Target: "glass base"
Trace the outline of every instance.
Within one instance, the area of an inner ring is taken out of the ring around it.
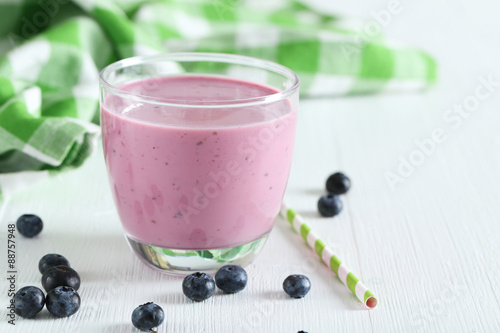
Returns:
[[[125,237],[132,250],[137,254],[140,259],[150,266],[160,270],[168,274],[184,276],[198,271],[210,273],[215,272],[222,266],[229,264],[235,264],[243,267],[251,263],[264,246],[269,234],[265,235],[254,241],[234,247],[217,249],[203,250],[190,250],[168,249],[142,243],[133,239],[126,235]]]

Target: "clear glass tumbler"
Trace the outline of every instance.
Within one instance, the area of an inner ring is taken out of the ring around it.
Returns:
[[[128,58],[109,65],[100,73],[101,109],[101,121],[105,159],[110,183],[116,206],[128,242],[135,253],[146,263],[167,273],[184,275],[196,271],[216,271],[220,266],[231,263],[244,266],[251,262],[263,247],[278,214],[286,186],[292,159],[298,104],[299,79],[293,71],[276,63],[244,56],[209,53],[173,53],[152,56]]]

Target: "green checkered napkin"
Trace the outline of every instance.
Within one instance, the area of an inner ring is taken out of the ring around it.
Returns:
[[[301,78],[301,94],[305,97],[343,95],[426,88],[436,80],[436,66],[434,60],[424,52],[408,47],[390,46],[379,36],[369,36],[364,32],[345,29],[341,19],[318,12],[299,2],[289,2],[278,8],[266,10],[235,0],[152,0],[148,1],[130,0],[113,1],[97,0],[9,0],[0,3],[0,198],[48,176],[80,165],[91,154],[99,133],[98,120],[98,71],[111,62],[127,57],[169,51],[200,51],[244,54],[278,62],[296,71]]]

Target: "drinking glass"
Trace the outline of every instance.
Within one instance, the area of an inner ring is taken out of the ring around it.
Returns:
[[[100,99],[102,135],[107,172],[117,211],[129,246],[144,262],[167,273],[183,275],[196,271],[214,271],[226,264],[248,265],[262,249],[277,217],[285,190],[292,160],[298,105],[299,79],[293,71],[274,62],[238,55],[207,53],[171,53],[124,59],[105,67],[100,74]]]

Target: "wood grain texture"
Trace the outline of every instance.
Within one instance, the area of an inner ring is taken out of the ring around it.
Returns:
[[[456,128],[442,118],[447,110],[475,93],[479,77],[491,76],[500,82],[499,49],[500,25],[491,19],[492,6],[486,8],[487,1],[435,2],[425,1],[403,3],[403,10],[386,28],[388,36],[428,49],[440,62],[440,81],[434,89],[422,94],[388,95],[302,101],[294,159],[286,199],[362,281],[379,297],[379,307],[367,312],[345,286],[323,265],[283,220],[278,220],[263,253],[248,269],[250,280],[246,290],[236,295],[216,294],[204,303],[193,304],[182,295],[180,279],[163,275],[145,266],[134,257],[126,245],[108,187],[101,149],[80,169],[66,173],[14,196],[0,204],[0,246],[5,249],[7,224],[14,222],[22,213],[33,212],[43,217],[45,225],[42,235],[35,239],[17,238],[17,286],[41,285],[37,266],[40,256],[52,252],[63,253],[82,276],[82,309],[70,318],[54,320],[45,310],[34,320],[17,319],[15,328],[6,324],[7,282],[2,278],[0,304],[0,332],[137,332],[130,323],[131,312],[137,305],[153,300],[165,309],[166,319],[159,332],[295,332],[302,330],[312,333],[351,332],[500,332],[500,86]],[[343,198],[345,207],[341,215],[333,219],[319,218],[315,205],[323,190],[327,176],[337,170],[344,170],[353,180],[352,190]],[[392,190],[385,177],[386,172],[397,172],[400,156],[407,159],[418,147],[415,142],[429,138],[435,129],[442,129],[447,138],[401,183]],[[286,298],[281,286],[284,277],[293,273],[304,273],[312,279],[312,289],[308,296],[300,300]],[[6,273],[6,254],[0,258],[0,268]]]

